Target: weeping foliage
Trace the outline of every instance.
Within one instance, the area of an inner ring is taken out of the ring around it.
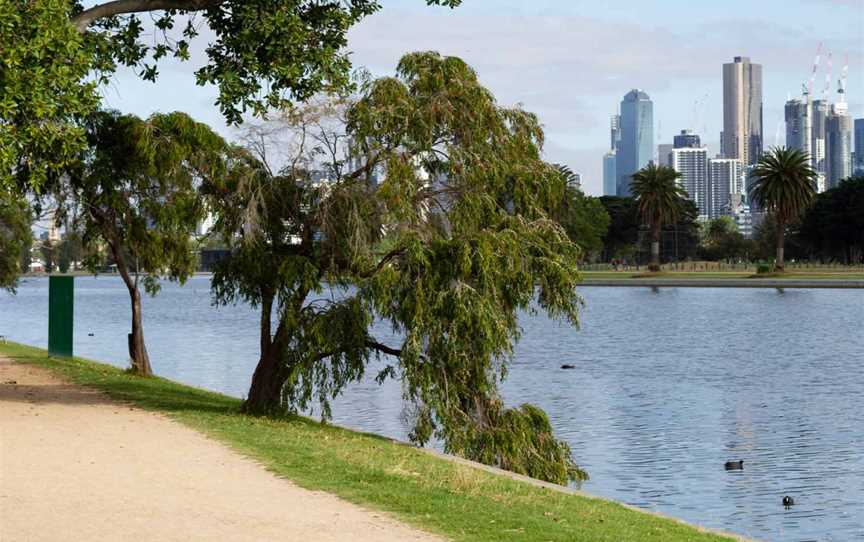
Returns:
[[[566,444],[554,438],[547,419],[535,407],[507,408],[502,404],[498,389],[519,336],[518,311],[542,311],[577,325],[580,300],[575,290],[579,277],[576,263],[581,252],[558,223],[549,218],[565,196],[565,181],[556,168],[539,159],[544,137],[536,116],[521,110],[500,107],[462,60],[433,53],[415,53],[402,58],[395,77],[373,82],[350,116],[350,130],[363,136],[363,153],[387,160],[387,177],[379,191],[393,257],[360,285],[362,294],[372,301],[378,314],[405,336],[395,371],[402,380],[405,398],[417,408],[411,438],[422,445],[435,435],[449,452],[560,483],[585,477],[575,464]]]
[[[134,116],[108,111],[91,116],[87,124],[88,150],[76,167],[72,168],[60,194],[78,213],[71,218],[83,229],[85,245],[98,254],[100,244],[109,245],[114,259],[129,260],[116,263],[121,267],[125,265],[142,275],[146,288],[154,294],[158,289],[158,277],[163,276],[182,281],[195,270],[194,244],[189,235],[205,213],[196,188],[204,178],[222,175],[221,155],[225,145],[222,139],[205,125],[198,123],[183,113],[157,114],[144,121]],[[88,263],[95,267],[101,262],[95,260]]]
[[[540,160],[543,136],[537,117],[520,109],[500,107],[463,60],[431,53],[405,55],[395,76],[367,82],[345,113],[346,155],[323,184],[310,183],[311,172],[291,165],[276,174],[247,152],[234,161],[225,184],[207,188],[220,217],[218,228],[231,243],[232,256],[216,269],[213,285],[216,302],[248,301],[261,308],[261,357],[244,407],[248,412],[299,411],[317,407],[328,418],[330,403],[350,382],[360,380],[373,357],[388,360],[377,379],[398,378],[414,415],[410,438],[419,445],[440,438],[448,452],[562,484],[587,477],[576,465],[568,446],[554,437],[547,417],[536,407],[511,408],[503,404],[498,390],[520,335],[517,313],[541,311],[577,326],[581,300],[576,292],[580,251],[553,217],[565,196],[565,179],[555,167]],[[374,317],[385,320],[401,338],[399,344],[385,344],[370,333]],[[313,136],[298,115],[287,115],[304,142]],[[376,172],[384,171],[384,179],[376,185]]]
[[[372,309],[367,300],[354,296],[343,295],[358,261],[369,261],[372,246],[380,239],[380,223],[376,221],[375,204],[368,186],[357,179],[344,179],[320,185],[311,182],[307,171],[289,168],[274,175],[266,165],[244,149],[233,149],[228,175],[203,187],[219,218],[216,228],[230,244],[231,256],[216,266],[212,283],[214,299],[219,305],[243,301],[261,309],[261,359],[244,408],[249,412],[304,411],[316,406],[329,419],[331,402],[349,382],[360,380],[371,355],[369,329],[372,323]],[[323,298],[325,284],[341,293],[338,297]]]

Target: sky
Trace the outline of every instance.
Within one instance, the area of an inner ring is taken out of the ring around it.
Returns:
[[[722,123],[722,64],[740,55],[763,65],[764,142],[766,147],[785,143],[783,107],[789,96],[800,96],[802,82],[809,80],[816,51],[822,42],[822,56],[814,87],[819,95],[825,87],[829,50],[832,54],[830,100],[836,97],[837,80],[848,54],[847,100],[852,117],[864,117],[864,0],[727,0],[720,2],[618,0],[611,2],[572,0],[466,0],[456,9],[426,6],[425,0],[382,0],[383,9],[352,28],[348,46],[354,67],[365,67],[376,75],[391,75],[401,55],[417,50],[433,50],[460,57],[476,69],[481,82],[491,90],[501,106],[519,106],[538,115],[546,131],[545,158],[566,164],[582,175],[585,192],[600,196],[602,183],[602,156],[609,148],[609,117],[615,113],[622,97],[632,88],[644,89],[654,102],[655,144],[669,142],[682,129],[694,129],[713,154],[719,152],[719,135]],[[226,126],[215,104],[216,88],[195,86],[193,74],[204,44],[197,44],[190,63],[169,62],[161,66],[161,77],[155,85],[138,79],[130,70],[121,71],[103,92],[107,106],[144,116],[157,111],[185,111],[233,139],[238,132]]]

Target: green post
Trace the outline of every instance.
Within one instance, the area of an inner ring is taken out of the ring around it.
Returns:
[[[73,357],[73,326],[74,304],[74,276],[50,276],[49,281],[49,310],[48,349],[50,354],[57,356]]]

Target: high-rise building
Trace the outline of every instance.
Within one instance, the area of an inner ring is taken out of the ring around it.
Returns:
[[[746,202],[746,198],[740,194],[732,194],[725,206],[722,210],[722,214],[729,216],[734,220],[739,233],[748,239],[752,238],[754,226],[754,217],[749,206]]]
[[[689,130],[682,130],[680,134],[673,137],[673,148],[701,148],[701,142],[700,137]]]
[[[829,105],[827,100],[813,100],[811,109],[812,117],[811,140],[811,160],[813,169],[818,173],[825,173],[827,166],[825,161],[826,155],[826,124],[829,113]]]
[[[734,62],[723,64],[723,88],[724,100],[723,129],[721,136],[721,154],[727,158],[737,158],[745,164],[755,164],[761,155],[763,147],[762,76],[762,65],[751,63],[749,57],[734,57]]]
[[[854,120],[854,146],[853,175],[864,175],[864,118]]]
[[[654,144],[653,137],[653,104],[647,94],[643,90],[635,89],[625,95],[621,103],[620,122],[620,139],[616,156],[617,196],[631,196],[632,175],[651,161],[653,157]]]
[[[678,182],[688,194],[688,198],[695,202],[699,209],[700,219],[707,219],[711,212],[711,197],[708,178],[708,151],[706,147],[697,148],[687,147],[672,149],[671,154],[672,167],[682,175]]]
[[[825,126],[825,173],[826,185],[828,189],[838,186],[841,180],[851,176],[852,171],[851,164],[852,142],[852,122],[848,112],[848,105],[845,99],[845,76],[840,82],[837,101],[833,106],[826,119]]]
[[[808,103],[799,99],[792,99],[786,102],[785,107],[786,140],[785,147],[792,149],[797,149],[810,155],[810,113]]]
[[[841,180],[851,176],[852,128],[851,117],[841,108],[837,109],[839,104],[834,104],[832,111],[826,119],[826,157],[825,161],[826,165],[825,172],[826,188],[835,188]]]
[[[613,196],[617,195],[616,155],[615,150],[611,150],[603,155],[603,196]]]
[[[709,178],[710,206],[708,218],[715,218],[724,214],[728,214],[728,210],[737,205],[730,205],[733,195],[745,197],[744,178],[744,168],[738,159],[715,158],[708,161]]]
[[[657,146],[658,152],[658,160],[657,165],[659,166],[672,167],[671,156],[670,154],[674,147],[674,144],[660,144]]]
[[[620,124],[621,118],[620,114],[612,115],[610,122],[610,149],[615,150],[617,149],[621,138]]]

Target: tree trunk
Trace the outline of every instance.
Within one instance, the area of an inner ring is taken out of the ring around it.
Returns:
[[[660,272],[660,230],[659,226],[652,226],[651,253],[651,263],[649,270],[653,272]]]
[[[777,224],[777,233],[776,256],[775,271],[782,273],[785,269],[784,251],[785,239],[785,222],[778,219]]]
[[[129,292],[132,312],[132,328],[128,338],[128,348],[131,361],[131,372],[136,375],[146,377],[154,376],[145,345],[143,331],[143,325],[140,290],[138,289],[137,278],[133,280],[126,264],[122,249],[122,245],[115,231],[107,230],[105,236],[114,257],[117,268]]]
[[[268,414],[278,412],[281,406],[282,392],[287,376],[287,371],[285,371],[281,360],[281,356],[277,348],[270,348],[262,353],[258,364],[253,375],[248,396],[242,407],[243,412],[251,414]]]
[[[135,287],[130,289],[130,293],[132,309],[132,331],[130,335],[129,346],[129,354],[132,361],[132,372],[137,375],[146,377],[153,376],[153,373],[149,358],[144,341],[140,291]]]
[[[251,414],[267,414],[277,412],[281,405],[282,390],[287,377],[281,358],[281,351],[280,338],[283,333],[281,329],[277,331],[277,339],[272,339],[271,319],[273,300],[273,294],[265,293],[262,297],[260,331],[260,358],[253,375],[247,399],[243,404],[242,411]]]

